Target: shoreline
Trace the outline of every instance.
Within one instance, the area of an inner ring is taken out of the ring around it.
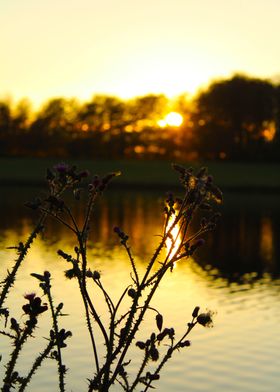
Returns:
[[[76,165],[80,170],[88,169],[90,173],[89,180],[96,173],[104,175],[110,172],[120,170],[122,175],[118,177],[110,184],[110,188],[118,189],[145,190],[163,190],[182,189],[178,178],[178,174],[172,169],[171,162],[165,161],[117,160],[119,161],[105,160],[98,161],[90,160],[64,160],[53,158],[0,158],[0,187],[40,187],[46,184],[45,177],[46,169],[51,167],[58,162],[64,161],[70,165]],[[214,182],[223,192],[270,193],[280,193],[280,163],[251,163],[223,162],[225,161],[215,162],[186,162],[181,164],[186,167],[192,166],[196,169],[202,166],[208,167],[209,174],[213,175]]]
[[[120,182],[116,184],[112,182],[109,186],[109,189],[118,190],[122,191],[123,190],[135,190],[154,191],[158,190],[161,191],[182,190],[182,186],[179,184],[161,183],[157,184],[153,183],[149,184],[140,182],[134,183]],[[276,194],[280,193],[280,187],[256,186],[220,186],[218,185],[221,189],[223,193],[247,193],[272,194]],[[40,188],[46,186],[46,182],[41,180],[36,181],[5,179],[6,180],[0,179],[0,189],[4,187],[11,188],[25,187],[28,188],[36,187]]]

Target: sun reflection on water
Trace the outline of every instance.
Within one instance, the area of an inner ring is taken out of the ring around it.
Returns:
[[[169,236],[166,241],[166,255],[168,256],[169,260],[172,259],[178,250],[181,243],[181,237],[179,224],[177,223],[172,229]],[[173,225],[176,218],[176,217],[177,216],[173,215],[169,218],[166,231],[168,232],[168,231],[172,226]]]

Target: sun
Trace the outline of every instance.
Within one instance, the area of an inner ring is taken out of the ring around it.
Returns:
[[[158,125],[161,127],[168,127],[166,126],[178,127],[182,125],[183,121],[183,116],[180,114],[176,112],[169,112],[164,118],[158,121]]]

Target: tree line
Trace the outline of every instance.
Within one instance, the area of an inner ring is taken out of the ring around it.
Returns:
[[[64,158],[75,157],[99,159],[104,158],[130,158],[192,160],[201,159],[250,160],[279,160],[280,86],[267,80],[240,75],[235,75],[230,78],[212,82],[209,87],[190,99],[187,95],[180,96],[171,102],[163,95],[148,95],[128,100],[102,95],[95,96],[88,102],[80,103],[77,99],[56,98],[49,100],[35,113],[27,100],[23,100],[14,105],[6,100],[0,101],[0,156],[34,156],[39,157],[52,156]],[[183,117],[183,123],[179,126],[170,125],[162,126],[159,121],[170,111],[179,112]]]

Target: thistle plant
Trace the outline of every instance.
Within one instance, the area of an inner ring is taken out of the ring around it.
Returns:
[[[0,330],[0,334],[11,339],[11,346],[14,347],[11,353],[9,362],[6,365],[6,372],[3,381],[2,392],[9,392],[17,386],[19,392],[25,391],[33,376],[46,358],[51,358],[56,360],[58,364],[59,386],[59,391],[65,391],[64,376],[66,372],[66,368],[62,363],[61,349],[67,346],[65,342],[67,338],[71,336],[71,332],[64,329],[59,330],[58,325],[58,317],[63,315],[62,312],[63,304],[61,303],[55,307],[53,301],[50,282],[51,276],[49,272],[45,271],[43,275],[35,274],[31,274],[40,281],[40,286],[47,297],[48,304],[42,303],[42,299],[34,293],[25,294],[24,297],[28,302],[22,306],[23,314],[27,319],[22,326],[14,317],[10,317],[10,333],[4,330]],[[32,364],[26,376],[22,376],[19,372],[14,370],[23,347],[30,338],[34,338],[33,334],[37,328],[39,315],[47,311],[49,306],[51,310],[53,324],[50,332],[50,336],[46,339],[48,343],[43,351],[37,357]]]
[[[14,282],[17,271],[39,230],[49,216],[66,227],[75,237],[76,244],[72,255],[59,248],[58,256],[67,262],[68,268],[65,274],[67,278],[76,280],[78,292],[81,297],[84,308],[83,312],[90,339],[95,371],[88,376],[88,392],[95,391],[105,392],[111,390],[115,384],[119,384],[124,391],[130,392],[139,390],[146,391],[150,390],[161,376],[161,370],[171,358],[175,352],[190,347],[189,333],[198,325],[205,326],[212,326],[212,312],[200,312],[199,306],[195,307],[183,334],[178,337],[173,327],[165,326],[164,317],[157,309],[153,301],[162,279],[183,259],[189,259],[204,242],[204,235],[215,228],[220,215],[213,210],[213,205],[222,201],[221,191],[213,184],[213,180],[204,167],[197,172],[178,165],[173,165],[183,187],[183,194],[180,198],[168,193],[164,209],[164,220],[159,242],[153,254],[147,262],[144,273],[140,273],[131,248],[128,235],[119,227],[112,229],[126,253],[131,266],[130,284],[123,288],[120,298],[112,298],[104,284],[100,271],[90,269],[88,265],[94,265],[94,260],[89,259],[88,248],[90,229],[94,222],[92,215],[98,199],[102,196],[108,185],[119,173],[111,173],[103,177],[95,176],[84,187],[80,186],[82,179],[87,178],[87,172],[77,173],[75,169],[61,163],[47,172],[49,194],[44,200],[38,199],[27,205],[40,212],[39,222],[29,240],[17,247],[19,257],[12,271],[3,282],[1,310],[9,317],[3,306],[3,302]],[[63,363],[61,349],[65,345],[64,341],[71,335],[70,331],[59,330],[57,318],[61,313],[62,304],[54,307],[51,294],[50,273],[45,271],[42,275],[34,272],[33,276],[39,280],[43,293],[48,298],[48,308],[51,314],[52,322],[49,343],[44,353],[40,354],[27,378],[29,382],[36,369],[36,363],[41,364],[41,359],[50,355],[58,362],[59,390],[64,392],[66,367]],[[75,199],[79,200],[81,192],[86,192],[86,203],[83,221],[79,224],[63,194],[67,187],[71,190]],[[144,318],[148,312],[155,315],[154,330],[144,339],[139,337]],[[129,371],[131,363],[131,349],[137,347],[142,362],[134,375]],[[13,376],[14,366],[8,364],[6,368],[10,369],[4,380],[2,391],[8,391],[4,385],[11,386],[20,381],[19,375]],[[105,304],[109,318],[104,321],[99,315],[91,294],[92,290],[101,302]],[[18,338],[15,345],[19,346],[14,356],[18,356],[24,342],[23,338]],[[200,219],[199,227],[194,230],[193,221]],[[7,332],[1,331],[13,340],[17,338]],[[128,300],[128,306],[125,311],[123,309]]]
[[[56,175],[48,168],[46,178],[48,185],[48,195],[43,201],[40,197],[34,200],[26,203],[26,206],[34,210],[40,209],[41,213],[36,225],[25,242],[19,242],[19,244],[13,247],[17,252],[17,257],[11,271],[8,271],[7,276],[0,283],[1,287],[0,298],[0,315],[7,315],[7,309],[3,307],[9,292],[9,291],[15,282],[17,273],[33,243],[37,236],[43,231],[46,219],[49,215],[53,215],[54,211],[55,210],[59,209],[62,195],[66,190],[70,188],[74,190],[78,188],[83,178],[87,176],[88,172],[77,172],[76,166],[69,167],[64,164],[59,164],[55,166]]]

